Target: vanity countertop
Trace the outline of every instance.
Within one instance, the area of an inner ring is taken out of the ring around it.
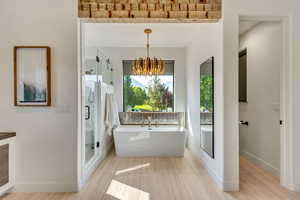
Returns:
[[[0,140],[3,140],[9,138],[17,136],[16,135],[16,133],[14,132],[0,132]]]

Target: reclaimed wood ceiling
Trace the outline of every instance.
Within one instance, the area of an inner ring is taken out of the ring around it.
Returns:
[[[121,22],[125,19],[137,19],[141,21],[145,20],[146,21],[150,19],[157,20],[168,20],[174,20],[178,19],[179,21],[186,20],[196,21],[207,20],[217,20],[221,18],[221,0],[79,0],[79,10],[78,14],[80,18],[106,19],[110,20],[115,19],[119,20]]]

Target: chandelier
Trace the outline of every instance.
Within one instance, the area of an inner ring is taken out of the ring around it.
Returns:
[[[149,36],[152,32],[152,30],[150,29],[146,29],[145,28],[144,33],[147,34],[147,56],[143,58],[138,58],[134,60],[132,66],[132,70],[134,75],[159,75],[164,74],[165,70],[165,64],[163,60],[156,58],[150,58],[149,53],[150,44],[149,43]]]

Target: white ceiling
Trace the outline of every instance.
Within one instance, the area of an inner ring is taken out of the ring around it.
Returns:
[[[106,47],[120,47],[124,46],[133,47],[144,47],[146,43],[146,36],[144,33],[144,28],[151,28],[153,31],[150,37],[150,42],[151,46],[160,47],[184,47],[186,46],[195,40],[195,37],[201,37],[201,34],[206,36],[208,30],[222,30],[213,28],[221,24],[206,23],[200,24],[189,23],[191,24],[183,23],[152,23],[148,24],[138,23],[90,23],[85,26],[86,34],[86,42],[87,46],[93,47],[97,46]]]
[[[259,21],[252,21],[254,20],[250,21],[242,20],[239,22],[239,34],[241,35],[247,32],[253,28],[261,22]]]

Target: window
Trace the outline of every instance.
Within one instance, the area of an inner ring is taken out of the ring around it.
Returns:
[[[131,69],[131,65],[132,61],[123,61],[123,108],[124,112],[128,112],[132,111],[141,112],[145,111],[147,112],[151,111],[162,112],[174,112],[174,61],[165,61],[166,65],[166,69],[164,75],[154,76],[138,76],[133,74]]]

